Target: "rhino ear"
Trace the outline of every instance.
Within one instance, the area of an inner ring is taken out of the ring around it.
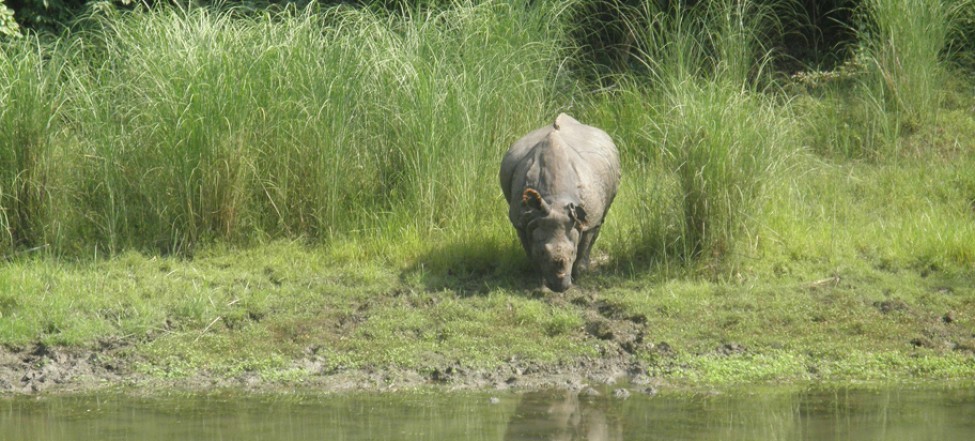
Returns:
[[[570,204],[568,208],[570,217],[575,221],[575,227],[580,230],[586,226],[587,218],[587,214],[585,210],[580,206],[574,204]]]
[[[537,210],[543,213],[547,213],[549,208],[536,189],[528,188],[523,192],[522,199],[522,206]]]

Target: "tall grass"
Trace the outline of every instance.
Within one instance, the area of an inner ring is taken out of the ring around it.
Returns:
[[[42,246],[51,226],[48,214],[49,180],[54,165],[47,160],[55,154],[52,140],[58,128],[56,118],[65,98],[62,82],[65,65],[62,58],[48,53],[34,35],[0,41],[0,254],[5,254],[14,247],[33,249]]]
[[[864,0],[856,11],[856,33],[858,44],[852,57],[840,70],[838,76],[841,80],[826,88],[825,106],[812,110],[817,114],[816,123],[811,129],[817,150],[846,157],[879,159],[900,153],[898,139],[916,132],[924,126],[935,124],[946,95],[953,64],[963,53],[957,43],[963,41],[961,26],[975,8],[975,2],[968,0]]]
[[[655,218],[674,227],[651,226],[645,229],[644,248],[657,257],[688,262],[702,257],[709,262],[733,261],[725,258],[748,252],[749,231],[761,217],[760,210],[767,186],[774,184],[790,152],[798,148],[789,141],[791,113],[787,105],[776,102],[774,84],[768,70],[770,58],[762,40],[776,29],[777,21],[772,12],[750,1],[701,2],[695,7],[674,6],[669,9],[661,9],[658,2],[645,2],[629,25],[637,37],[639,60],[649,73],[644,80],[623,82],[624,95],[650,97],[645,111],[624,124],[630,127],[628,136],[641,140],[628,146],[624,155],[644,159],[638,166],[647,178],[673,182],[679,190],[668,194],[679,199],[670,204],[679,214],[670,218],[659,217],[660,204],[649,205],[643,218]]]
[[[572,2],[460,2],[388,13],[344,6],[264,12],[164,7],[122,13],[100,8],[56,45],[41,44],[32,35],[4,43],[0,70],[0,248],[6,254],[47,245],[64,254],[115,253],[128,249],[187,254],[210,242],[245,244],[269,238],[300,238],[336,246],[336,255],[362,253],[382,259],[481,271],[522,263],[495,178],[501,156],[511,142],[564,110],[608,131],[620,146],[625,179],[599,248],[625,262],[648,261],[678,266],[735,267],[742,257],[755,254],[769,227],[789,228],[787,204],[769,199],[803,191],[784,182],[793,158],[810,138],[818,149],[835,142],[846,152],[865,151],[860,137],[887,137],[891,115],[903,122],[939,109],[937,80],[922,80],[932,90],[915,99],[909,90],[922,69],[908,70],[902,51],[882,58],[883,46],[864,45],[857,67],[834,96],[797,98],[784,93],[772,71],[769,45],[782,27],[778,17],[792,3],[783,0],[775,11],[758,2],[724,0],[662,9],[655,0],[622,11],[634,39],[634,63],[642,67],[613,79],[616,86],[585,94],[566,65],[581,70],[568,39]],[[932,53],[937,44],[908,53]]]
[[[496,211],[495,180],[490,170],[513,137],[539,123],[536,116],[552,114],[552,96],[563,54],[558,20],[561,6],[539,7],[526,2],[458,2],[449,8],[388,16],[368,10],[339,7],[319,11],[316,7],[241,18],[232,13],[196,8],[185,10],[169,8],[94,17],[79,38],[89,44],[79,68],[70,112],[80,139],[78,198],[88,224],[78,242],[95,243],[112,251],[130,247],[182,251],[212,240],[244,241],[263,236],[329,237],[370,232],[391,237],[421,237],[433,231],[475,229],[484,225],[485,213]]]
[[[947,72],[942,60],[947,56],[948,42],[956,28],[960,12],[975,6],[972,2],[965,0],[865,0],[862,5],[860,30],[858,34],[862,50],[867,58],[865,84],[873,97],[895,116],[901,125],[910,130],[929,122],[939,109],[942,101]]]
[[[103,55],[82,80],[77,96],[84,137],[85,146],[99,167],[88,167],[84,183],[94,184],[81,196],[89,200],[100,241],[110,248],[141,247],[184,250],[202,242],[217,239],[233,241],[260,234],[315,234],[332,225],[346,200],[356,200],[369,186],[370,156],[355,155],[344,122],[353,120],[358,110],[357,85],[351,82],[365,74],[346,36],[322,24],[323,17],[308,13],[258,17],[251,20],[236,19],[230,14],[201,9],[188,10],[160,9],[138,13],[94,18],[98,25],[89,32],[94,52]]]

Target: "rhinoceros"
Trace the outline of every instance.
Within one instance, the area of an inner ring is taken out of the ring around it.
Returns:
[[[500,182],[505,198],[509,204],[509,217],[527,254],[541,272],[544,285],[555,292],[563,292],[571,287],[573,278],[588,268],[591,248],[599,233],[604,220],[615,197],[621,176],[618,151],[608,134],[600,129],[580,123],[569,115],[563,113],[558,115],[553,124],[537,129],[515,142],[506,153],[501,163]]]

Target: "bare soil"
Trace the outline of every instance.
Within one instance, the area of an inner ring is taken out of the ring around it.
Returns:
[[[653,339],[647,317],[632,314],[623,308],[601,299],[593,292],[574,290],[566,295],[545,296],[550,303],[580,306],[584,311],[584,344],[591,343],[600,349],[600,354],[554,363],[542,363],[535,360],[510,359],[493,368],[474,367],[433,354],[425,364],[414,368],[395,366],[369,366],[335,370],[320,346],[309,346],[282,369],[288,380],[268,380],[257,372],[245,372],[232,377],[200,371],[188,377],[163,378],[145,373],[147,361],[139,356],[138,345],[146,343],[136,338],[101,342],[93,348],[57,347],[35,344],[19,347],[0,347],[0,395],[73,393],[120,387],[146,394],[175,390],[201,392],[228,388],[248,392],[280,391],[298,388],[324,393],[366,391],[389,392],[431,387],[446,390],[523,390],[560,389],[590,394],[614,388],[614,396],[625,397],[632,393],[653,393],[669,384],[668,371],[682,369],[677,360],[678,349],[667,342]],[[891,300],[870,304],[884,316],[904,315],[917,316],[918,327],[916,334],[903,336],[905,346],[948,353],[975,354],[975,336],[968,327],[955,325],[960,315],[954,311],[935,315],[915,308],[903,301]],[[747,345],[729,340],[711,349],[704,356],[735,357],[752,353]],[[339,326],[332,331],[338,334],[349,332],[345,327]],[[660,373],[661,377],[648,376],[650,371]],[[817,372],[814,365],[809,372],[815,376]]]
[[[307,347],[302,356],[292,361],[288,371],[300,373],[294,381],[266,381],[256,373],[245,373],[231,378],[200,372],[188,378],[162,379],[146,374],[134,368],[140,360],[133,349],[136,341],[103,342],[96,348],[53,347],[37,344],[26,347],[0,347],[0,395],[86,392],[112,387],[133,388],[147,393],[170,389],[201,391],[229,388],[258,392],[284,389],[298,386],[323,392],[392,391],[434,387],[450,390],[519,390],[560,389],[582,391],[613,385],[621,385],[637,393],[655,393],[662,380],[646,376],[647,368],[638,361],[637,354],[649,351],[665,357],[672,351],[666,343],[651,344],[646,337],[646,318],[626,316],[614,307],[585,294],[572,297],[555,297],[554,302],[568,302],[586,306],[586,338],[604,341],[601,355],[556,363],[541,363],[530,360],[510,359],[495,369],[473,368],[459,362],[431,359],[428,365],[410,369],[394,366],[373,366],[335,371],[330,369],[316,346]],[[617,394],[628,396],[629,392],[617,390]]]

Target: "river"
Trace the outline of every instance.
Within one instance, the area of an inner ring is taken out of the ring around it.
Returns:
[[[624,400],[607,390],[597,396],[559,391],[474,393],[413,392],[400,394],[373,393],[325,395],[303,392],[264,394],[219,393],[155,395],[147,398],[118,392],[89,395],[0,397],[0,439],[9,441],[132,440],[356,440],[830,440],[908,440],[969,441],[975,438],[975,387],[926,387],[887,388],[759,388],[721,393],[662,393],[653,396],[636,391]]]

